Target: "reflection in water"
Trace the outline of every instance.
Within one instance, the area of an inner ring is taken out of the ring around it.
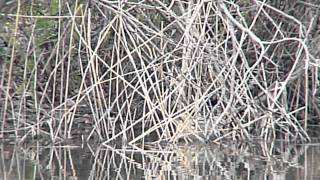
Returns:
[[[88,144],[79,146],[40,146],[40,142],[33,145],[13,145],[2,143],[0,146],[0,179],[5,179],[9,180],[18,179],[45,179],[88,179],[92,180],[101,179],[203,179],[249,179],[258,180],[266,179],[277,180],[288,179],[292,180],[309,179],[316,179],[320,178],[320,146],[310,144],[304,145],[289,144],[282,141],[272,142],[273,143],[257,142],[244,142],[240,143],[230,142],[217,145],[198,145],[200,144],[158,146],[149,144],[140,147],[134,146],[119,148],[115,146],[102,146],[96,147]]]

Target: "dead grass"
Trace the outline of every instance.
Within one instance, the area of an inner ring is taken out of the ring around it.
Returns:
[[[58,11],[54,14],[32,14],[33,10],[19,10],[25,4],[17,3],[16,14],[8,13],[8,23],[15,24],[13,42],[8,48],[11,55],[1,75],[2,120],[1,129],[2,135],[10,132],[23,139],[29,135],[46,134],[54,141],[72,137],[83,125],[91,130],[85,138],[89,140],[95,134],[105,145],[116,140],[131,144],[149,141],[160,142],[164,141],[175,142],[180,140],[205,142],[218,141],[224,138],[247,139],[258,137],[266,140],[284,136],[294,139],[308,140],[307,130],[308,124],[320,117],[318,92],[319,80],[317,47],[315,26],[318,16],[312,10],[307,15],[298,17],[290,14],[284,8],[268,2],[254,1],[250,3],[246,1],[169,1],[134,1],[124,2],[100,0],[87,4],[81,1],[70,4],[64,1],[58,1]],[[83,123],[78,116],[85,115],[81,109],[91,116]],[[300,3],[305,7],[319,10],[319,8]],[[18,53],[15,46],[18,41],[21,48]],[[9,17],[16,18],[15,22],[11,22]],[[37,4],[30,4],[30,8],[35,8]],[[53,24],[47,23],[42,20],[47,20]]]

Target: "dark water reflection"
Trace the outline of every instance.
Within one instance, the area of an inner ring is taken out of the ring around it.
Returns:
[[[220,180],[224,179],[273,180],[285,180],[320,179],[320,144],[289,144],[283,141],[279,141],[270,143],[256,141],[254,142],[228,142],[219,144],[211,145],[190,144],[186,145],[173,145],[159,146],[147,144],[142,147],[129,146],[121,148],[115,148],[112,146],[94,146],[89,144],[69,146],[42,146],[36,142],[32,145],[19,145],[4,143],[0,144],[0,179],[8,180],[19,179],[31,180],[36,179],[69,179],[73,180],[88,179],[94,180],[99,179],[212,179]]]

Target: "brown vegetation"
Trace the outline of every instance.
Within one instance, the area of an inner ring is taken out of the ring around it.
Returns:
[[[64,1],[53,0],[47,6],[18,0],[17,3],[9,3],[0,10],[0,20],[5,22],[0,36],[6,45],[0,45],[1,77],[0,87],[1,109],[1,135],[12,134],[23,139],[29,136],[42,135],[50,137],[54,141],[71,137],[76,134],[83,134],[82,128],[86,127],[87,132],[86,139],[91,139],[95,135],[105,144],[118,140],[124,143],[134,144],[149,141],[161,142],[162,141],[175,142],[179,140],[209,142],[229,138],[250,139],[256,137],[268,139],[284,136],[294,139],[309,140],[307,132],[309,123],[316,124],[320,116],[319,103],[319,56],[318,52],[319,42],[319,7],[311,3],[295,0],[285,4],[272,1],[261,2],[256,0],[212,1],[203,0],[177,1],[144,0],[114,1],[79,1],[71,3]]]

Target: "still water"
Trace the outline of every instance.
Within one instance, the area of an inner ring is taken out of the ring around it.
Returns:
[[[128,146],[119,148],[116,146],[97,146],[90,144],[61,145],[57,144],[55,145],[41,146],[39,142],[34,142],[31,144],[20,144],[4,142],[0,144],[0,179],[7,180],[46,180],[50,179],[55,180],[79,180],[130,179],[205,179],[222,180],[233,179],[260,180],[307,180],[320,179],[320,144],[304,144],[288,143],[284,141],[267,142],[257,141],[251,142],[223,142],[219,144],[204,145],[200,144],[166,145],[157,145],[147,144],[135,146]]]

